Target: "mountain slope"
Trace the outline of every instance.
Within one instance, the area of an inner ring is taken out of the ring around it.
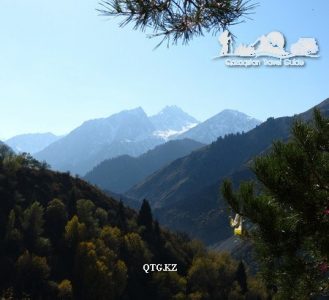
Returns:
[[[135,299],[193,299],[195,294],[214,299],[230,299],[236,292],[236,272],[239,265],[226,254],[209,254],[203,246],[188,239],[182,235],[172,233],[159,227],[158,223],[154,222],[146,201],[143,205],[138,215],[85,182],[68,174],[49,171],[41,164],[30,158],[11,154],[5,157],[0,156],[0,286],[0,299],[7,299]],[[177,265],[176,272],[143,272],[143,264],[163,264],[168,263]],[[206,274],[209,269],[222,271],[211,274],[212,282],[208,280],[194,284],[198,274]],[[246,294],[240,299],[250,299],[250,295]],[[192,292],[187,286],[194,286]]]
[[[24,134],[15,136],[5,141],[7,145],[8,145],[16,152],[24,152],[32,154],[36,153],[43,150],[44,149],[52,143],[58,140],[60,137],[57,136],[51,133],[36,133],[34,134]]]
[[[193,187],[197,184],[198,187],[210,184],[215,180],[231,172],[246,162],[253,156],[259,153],[271,144],[273,140],[280,139],[288,137],[291,122],[291,118],[280,118],[276,120],[269,120],[259,126],[255,129],[245,134],[228,135],[224,138],[220,138],[214,143],[194,152],[187,156],[177,160],[149,177],[143,182],[135,186],[128,192],[128,196],[133,196],[139,198],[146,198],[151,200],[155,207],[159,207],[173,203],[180,199],[187,194],[193,194]]]
[[[0,142],[0,159],[2,159],[6,156],[15,154],[14,153],[14,151],[7,145],[1,141]]]
[[[164,144],[160,145],[136,158],[127,155],[118,157],[104,161],[87,173],[84,178],[88,181],[99,186],[103,189],[118,193],[123,193],[135,184],[154,172],[176,159],[182,157],[205,145],[191,140],[185,139],[183,140],[171,141]]]
[[[201,123],[189,130],[175,137],[176,138],[188,138],[193,139],[202,143],[209,144],[215,141],[218,137],[222,137],[228,134],[240,132],[246,132],[252,129],[262,122],[238,111],[232,110],[223,110],[223,111],[214,116],[207,120]]]
[[[137,156],[163,142],[163,140],[153,135],[154,127],[141,107],[133,110],[122,111],[107,118],[87,121],[66,136],[35,155],[37,159],[46,161],[55,169],[63,171],[69,170],[74,173],[83,174],[102,161],[109,158],[124,154],[128,154],[133,156]]]
[[[232,175],[237,177],[236,182],[250,177],[250,173],[245,166],[254,157],[269,149],[274,140],[287,140],[290,135],[290,130],[294,117],[283,117],[277,119],[271,118],[254,129],[244,134],[229,135],[224,138],[219,138],[216,142],[174,162],[150,176],[127,192],[127,196],[136,199],[149,199],[160,221],[172,228],[188,231],[192,235],[200,238],[210,244],[227,237],[230,233],[225,215],[225,205],[218,198],[218,190],[222,179]],[[324,113],[329,113],[329,99],[318,105]],[[307,119],[311,118],[311,110],[297,117]]]

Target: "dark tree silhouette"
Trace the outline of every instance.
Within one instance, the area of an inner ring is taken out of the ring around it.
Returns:
[[[237,269],[236,274],[236,279],[239,284],[240,285],[242,294],[245,294],[248,290],[247,281],[247,277],[245,267],[242,261],[240,261],[240,262]]]
[[[139,212],[137,221],[139,226],[145,226],[146,231],[151,232],[152,232],[153,226],[153,218],[150,205],[149,205],[148,201],[144,199],[141,207]]]

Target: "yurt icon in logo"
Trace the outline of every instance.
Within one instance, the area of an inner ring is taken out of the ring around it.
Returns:
[[[318,57],[317,52],[318,54],[319,48],[317,42],[315,38],[300,38],[296,43],[292,44],[289,51],[285,50],[286,44],[285,37],[281,32],[275,31],[271,32],[256,39],[254,43],[246,45],[245,44],[241,44],[234,49],[233,40],[229,31],[225,30],[219,37],[219,41],[221,45],[220,57],[227,57],[231,56],[240,57],[259,57],[263,56],[284,59],[282,58],[303,57]]]

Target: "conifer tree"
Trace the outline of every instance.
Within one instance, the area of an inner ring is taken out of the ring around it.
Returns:
[[[237,269],[236,274],[236,279],[240,286],[242,294],[244,294],[248,291],[247,282],[247,277],[245,267],[242,261],[240,261],[240,262]]]
[[[256,158],[252,168],[258,180],[259,184],[251,182],[241,184],[239,191],[234,194],[231,182],[224,182],[222,189],[224,195],[232,209],[254,225],[250,233],[258,254],[262,274],[268,285],[273,291],[277,291],[282,299],[309,299],[313,296],[329,294],[329,240],[328,236],[329,228],[329,119],[322,117],[319,111],[314,110],[314,121],[310,123],[296,121],[292,129],[292,138],[288,143],[276,142],[269,154]]]
[[[141,207],[139,212],[137,221],[139,226],[145,226],[146,231],[151,232],[153,231],[153,218],[150,205],[146,199],[144,199]]]
[[[119,205],[117,212],[117,217],[116,215],[117,220],[117,224],[120,229],[124,232],[126,232],[128,227],[127,224],[125,213],[125,210],[124,205],[121,199],[120,198]]]

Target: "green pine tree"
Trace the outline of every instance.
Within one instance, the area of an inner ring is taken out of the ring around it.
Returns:
[[[288,143],[276,142],[269,153],[255,159],[252,168],[260,184],[250,182],[241,184],[240,189],[235,194],[232,190],[232,184],[227,181],[223,183],[222,190],[223,194],[234,211],[242,216],[253,225],[250,233],[258,255],[263,277],[271,289],[278,292],[279,299],[308,299],[316,295],[324,295],[329,293],[329,240],[328,236],[329,228],[329,119],[322,117],[319,111],[315,109],[313,123],[305,123],[297,120],[292,129],[292,138]]]
[[[240,262],[237,269],[236,274],[236,279],[240,286],[242,294],[244,294],[248,291],[247,280],[247,276],[246,272],[245,267],[242,261],[240,261]]]
[[[151,208],[147,200],[145,199],[144,199],[141,207],[139,212],[137,222],[139,226],[144,226],[146,230],[146,231],[151,232],[153,231],[153,218]]]
[[[121,199],[120,199],[118,208],[116,218],[117,223],[116,221],[118,227],[125,232],[128,230],[128,227],[126,219],[127,219],[125,213],[125,208],[123,203]]]

